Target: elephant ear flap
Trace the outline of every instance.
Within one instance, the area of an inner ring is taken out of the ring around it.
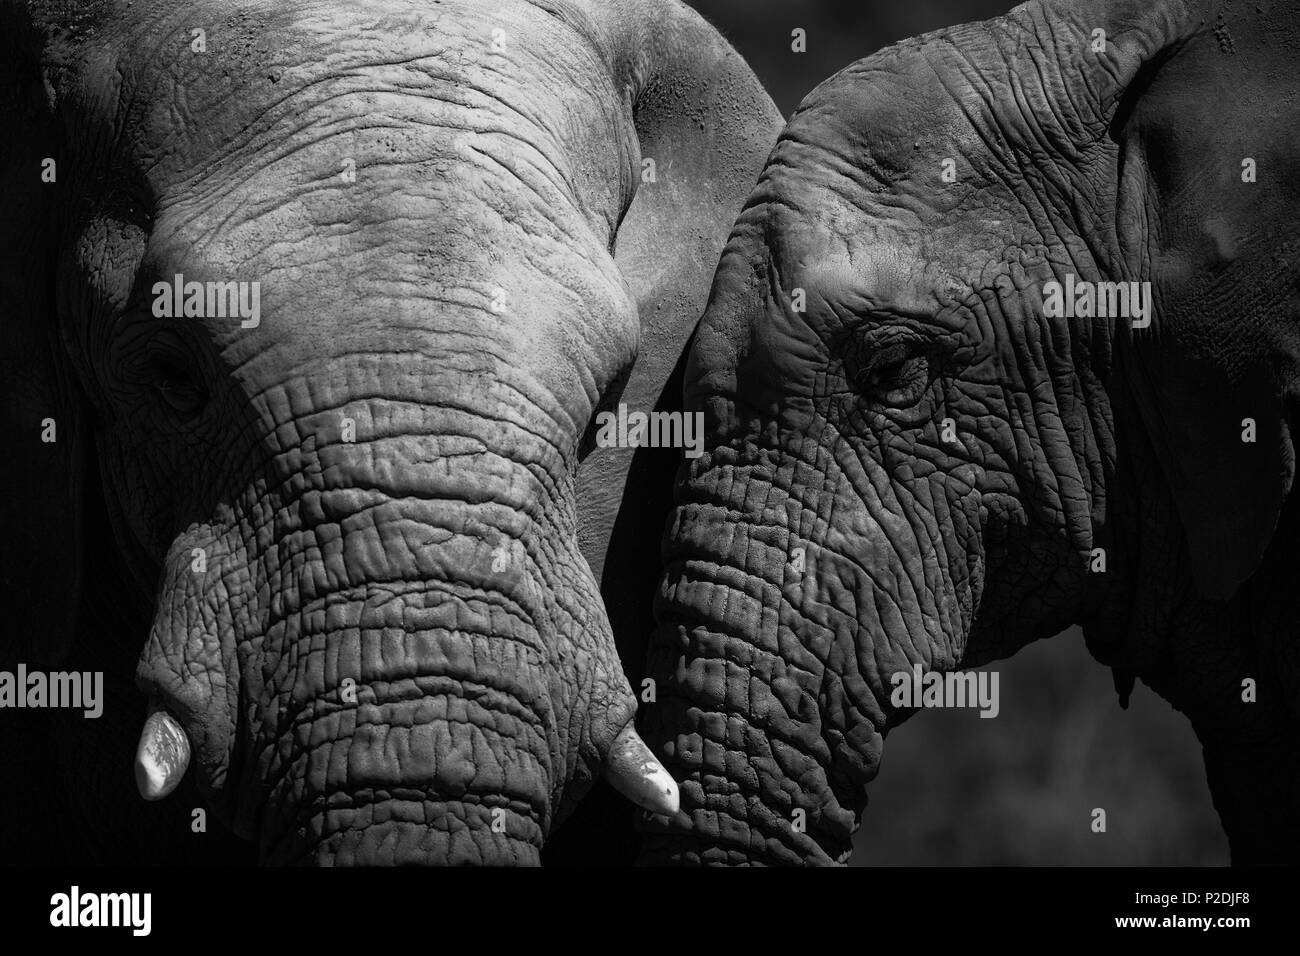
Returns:
[[[635,194],[616,234],[615,259],[639,307],[643,344],[634,377],[664,385],[704,309],[721,249],[783,126],[783,118],[747,64],[715,29],[682,3],[642,0],[629,6],[633,12],[625,44],[640,155]]]
[[[4,619],[0,644],[0,663],[51,667],[60,663],[70,648],[76,624],[82,576],[83,497],[89,457],[78,389],[60,355],[55,324],[51,208],[70,171],[60,167],[56,128],[39,59],[38,31],[11,7],[0,13],[0,120],[0,196],[4,197],[4,215],[0,220],[0,402],[0,428],[5,458],[0,470],[0,592]]]
[[[613,23],[615,78],[630,106],[638,145],[632,195],[614,236],[614,260],[638,308],[641,344],[628,377],[602,399],[607,405],[617,401],[635,413],[681,408],[680,362],[704,309],[721,250],[783,126],[783,118],[747,64],[709,24],[678,0],[630,0],[600,8]],[[598,448],[585,457],[579,476],[579,498],[585,503],[579,537],[598,582],[609,563],[625,575],[644,573],[644,541],[661,533],[663,514],[671,499],[672,458],[657,455],[654,467],[622,449]],[[605,598],[612,616],[646,623],[649,609],[637,606],[619,610],[623,598],[611,593]],[[617,526],[616,542],[606,544],[606,529]]]
[[[1243,7],[1216,21],[1189,12],[1189,5],[1158,1],[1146,7],[1123,3],[1139,42],[1128,42],[1129,80],[1115,103],[1103,147],[1114,151],[1117,185],[1114,279],[1148,281],[1153,309],[1147,321],[1121,322],[1117,352],[1181,522],[1194,581],[1207,597],[1226,600],[1256,571],[1272,539],[1295,475],[1294,448],[1287,418],[1300,377],[1300,340],[1294,331],[1300,318],[1300,205],[1294,183],[1300,178],[1300,137],[1294,107],[1300,88],[1291,52],[1300,44],[1300,6]]]
[[[1141,370],[1132,376],[1144,426],[1159,460],[1183,530],[1192,575],[1200,591],[1208,598],[1227,600],[1254,573],[1270,543],[1295,476],[1294,448],[1280,400],[1266,376],[1229,383],[1222,368],[1170,349],[1157,356],[1155,343],[1144,343],[1136,348]]]

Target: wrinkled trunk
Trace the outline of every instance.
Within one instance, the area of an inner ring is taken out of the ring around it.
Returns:
[[[258,840],[264,863],[439,864],[536,864],[544,837],[584,791],[634,707],[593,582],[578,552],[569,479],[543,425],[489,421],[459,411],[371,401],[354,407],[356,442],[340,440],[340,410],[293,417],[266,477],[242,484],[249,491],[211,523],[194,525],[172,545],[153,629],[139,671],[140,684],[178,723],[193,748],[203,790],[240,833]]]
[[[535,864],[550,821],[550,759],[557,727],[547,694],[542,637],[526,613],[504,606],[482,585],[430,581],[394,590],[383,581],[334,592],[313,603],[314,609],[273,627],[267,642],[281,654],[255,745],[259,776],[270,790],[260,832],[264,861],[375,864],[440,863]]]
[[[681,492],[666,543],[665,578],[656,607],[658,623],[646,672],[657,681],[658,703],[644,708],[643,735],[680,783],[681,814],[646,821],[642,862],[657,864],[831,864],[851,853],[850,839],[866,801],[865,787],[878,770],[886,718],[864,674],[853,661],[856,624],[833,609],[816,609],[817,594],[835,593],[835,582],[814,579],[812,563],[819,551],[776,521],[761,525],[735,520],[748,495],[766,499],[765,517],[798,510],[775,486],[724,466],[699,475]]]
[[[561,751],[548,685],[546,631],[552,630],[548,609],[493,578],[491,544],[454,533],[431,546],[442,552],[439,562],[461,565],[455,580],[442,567],[415,581],[388,565],[388,552],[368,547],[363,554],[376,562],[363,582],[338,583],[276,616],[266,632],[262,697],[267,703],[254,739],[256,778],[269,790],[259,836],[266,862],[535,864],[551,815],[551,753]],[[432,529],[456,525],[455,506],[433,503],[416,520]]]

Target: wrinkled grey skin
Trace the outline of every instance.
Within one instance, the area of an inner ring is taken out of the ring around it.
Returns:
[[[86,794],[98,858],[158,860],[124,846],[148,840],[193,863],[202,840],[190,837],[191,790],[160,806],[123,805],[147,694],[178,720],[194,748],[188,784],[269,863],[376,864],[538,863],[541,845],[587,790],[637,705],[617,654],[598,581],[620,513],[631,452],[589,452],[588,425],[602,403],[654,407],[702,308],[713,263],[780,127],[775,109],[743,62],[703,20],[673,0],[526,3],[457,0],[9,3],[0,8],[6,138],[0,156],[7,215],[0,242],[6,320],[0,370],[6,446],[4,596],[14,615],[2,663],[107,670],[111,693],[101,723],[23,712],[6,742],[7,763],[28,785],[7,790],[8,818],[32,822],[5,839],[46,858]],[[188,280],[260,281],[260,325],[224,318],[154,318],[151,287],[181,272]],[[642,183],[642,155],[657,160],[657,183]],[[57,159],[57,182],[40,181],[43,157]],[[57,443],[40,442],[43,419],[57,420]],[[206,53],[192,50],[194,28],[206,31]]]
[[[1300,358],[1294,54],[1300,35],[1295,5],[1074,0],[1026,3],[1000,19],[948,29],[888,48],[844,70],[812,92],[788,125],[728,244],[686,370],[686,405],[705,412],[708,451],[684,469],[665,546],[667,561],[648,673],[660,681],[660,706],[646,712],[641,731],[682,785],[680,815],[648,824],[644,858],[654,862],[823,864],[844,860],[888,731],[912,713],[892,705],[890,676],[914,665],[941,672],[992,662],[1080,622],[1096,658],[1113,667],[1123,700],[1138,677],[1188,716],[1203,744],[1209,784],[1237,863],[1293,862],[1300,852],[1296,569],[1300,569],[1300,513],[1291,493]],[[1150,329],[1131,328],[1126,319],[1045,318],[1041,287],[1070,273],[1084,280],[1151,281],[1156,309]],[[1255,160],[1259,180],[1243,183],[1243,158]],[[943,159],[955,159],[956,183],[942,182]],[[1106,52],[1090,51],[1094,29],[1106,31]],[[1105,573],[1090,572],[1096,548],[1106,551]],[[942,440],[943,419],[953,419],[957,441]],[[1243,701],[1245,679],[1256,682],[1257,702]],[[1256,441],[1242,441],[1245,418],[1255,421]]]

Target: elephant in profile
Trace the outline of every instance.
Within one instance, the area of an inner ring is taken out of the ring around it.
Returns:
[[[1173,0],[1029,0],[1002,17],[909,39],[851,65],[813,90],[788,123],[728,242],[685,369],[685,406],[705,414],[705,453],[684,463],[669,527],[648,672],[659,695],[638,726],[680,784],[681,811],[643,822],[646,862],[824,864],[845,860],[889,731],[930,702],[899,690],[1008,657],[1029,643],[1081,624],[1092,656],[1111,668],[1123,704],[1138,677],[1189,718],[1202,746],[1209,786],[1236,864],[1295,862],[1300,853],[1300,601],[1300,502],[1292,495],[1300,374],[1300,133],[1294,51],[1300,47],[1300,11],[1292,4]]]
[[[637,703],[618,649],[644,648],[676,455],[664,450],[597,447],[594,424],[603,410],[671,408],[680,392],[679,358],[703,308],[717,257],[779,131],[781,118],[751,71],[715,30],[677,0],[133,0],[5,0],[0,6],[2,195],[0,393],[5,443],[0,581],[7,613],[0,667],[104,672],[104,716],[3,710],[5,776],[6,860],[146,862],[250,857],[246,843],[192,837],[201,809],[227,822],[266,864],[537,864],[551,834],[600,778],[647,810],[674,811],[677,791],[632,726]],[[631,804],[615,814],[632,834]]]

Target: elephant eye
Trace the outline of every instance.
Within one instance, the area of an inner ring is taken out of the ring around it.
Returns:
[[[860,363],[849,363],[858,367],[851,372],[853,383],[860,394],[877,403],[898,408],[907,408],[919,401],[930,384],[930,360],[914,343],[897,343],[875,350]]]
[[[177,362],[168,358],[158,358],[151,362],[150,384],[154,392],[171,408],[185,418],[195,417],[206,405],[208,395],[195,380],[189,369]]]

